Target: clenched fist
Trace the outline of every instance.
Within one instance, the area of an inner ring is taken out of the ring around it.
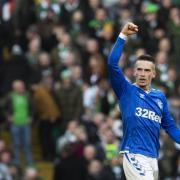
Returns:
[[[128,24],[124,24],[126,25],[122,28],[121,33],[122,33],[127,36],[130,35],[134,34],[138,32],[138,26],[130,22],[126,23]]]

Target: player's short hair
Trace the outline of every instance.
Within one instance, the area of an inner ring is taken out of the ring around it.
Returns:
[[[149,61],[153,63],[154,65],[155,61],[154,57],[148,54],[143,54],[145,55],[141,55],[137,57],[136,62],[139,61]]]

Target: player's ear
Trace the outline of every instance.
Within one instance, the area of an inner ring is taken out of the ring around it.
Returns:
[[[156,76],[156,68],[154,63],[152,67],[153,73],[152,78],[154,79]]]
[[[136,77],[137,73],[137,69],[136,71],[137,67],[136,69],[136,62],[133,69],[133,76]]]
[[[153,76],[153,80],[156,76],[156,71],[154,69],[153,74],[152,78]]]

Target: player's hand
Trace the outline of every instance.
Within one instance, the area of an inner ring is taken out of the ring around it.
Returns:
[[[126,25],[122,28],[121,33],[122,33],[127,36],[130,35],[134,34],[138,32],[138,26],[130,22],[126,23],[128,24],[124,24]]]

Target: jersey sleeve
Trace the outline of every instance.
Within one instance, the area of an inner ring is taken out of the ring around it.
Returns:
[[[180,129],[176,126],[175,122],[168,109],[168,107],[167,102],[165,96],[164,99],[163,113],[162,122],[162,126],[163,128],[167,133],[175,142],[180,144]]]
[[[119,37],[118,37],[114,45],[108,58],[108,71],[111,84],[114,91],[117,97],[120,98],[123,93],[125,90],[128,83],[128,82],[125,78],[121,68],[119,67],[118,63],[120,59],[125,42],[125,40]]]

